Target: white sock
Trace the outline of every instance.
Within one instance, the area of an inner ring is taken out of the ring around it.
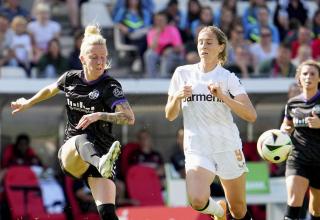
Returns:
[[[205,209],[201,211],[198,211],[204,214],[217,215],[215,216],[222,217],[224,213],[224,209],[216,202],[210,197],[209,198],[209,203],[206,209]]]

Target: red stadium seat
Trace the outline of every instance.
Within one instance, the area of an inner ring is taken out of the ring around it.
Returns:
[[[72,216],[74,220],[100,220],[100,218],[97,212],[93,212],[83,213],[80,208],[76,199],[73,189],[73,180],[71,177],[67,176],[66,176],[65,181],[65,187],[66,193],[69,203],[70,208],[71,210]]]
[[[134,152],[139,148],[139,144],[138,143],[130,142],[132,143],[128,143],[122,147],[122,151],[120,157],[120,164],[121,174],[124,179],[125,179],[128,170],[130,166],[128,158],[130,158],[130,155]]]
[[[155,170],[152,168],[140,165],[135,165],[130,167],[127,174],[126,179],[127,188],[128,192],[130,198],[135,199],[139,201],[141,206],[146,206],[165,205],[162,197],[161,186],[160,180]]]
[[[243,152],[245,157],[247,161],[260,161],[261,159],[257,151],[257,143],[255,142],[244,142],[243,145]]]
[[[38,181],[36,176],[33,171],[29,167],[25,166],[17,166],[8,168],[4,180],[4,185],[5,193],[11,213],[12,220],[20,219],[24,219],[59,220],[65,220],[66,218],[64,214],[51,214],[46,212],[44,206]]]

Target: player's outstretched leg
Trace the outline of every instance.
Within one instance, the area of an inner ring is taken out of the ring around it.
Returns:
[[[103,177],[108,178],[112,176],[113,169],[115,162],[117,159],[121,151],[121,146],[119,141],[115,141],[110,148],[108,153],[104,155],[100,158],[99,163],[98,169],[100,173]]]

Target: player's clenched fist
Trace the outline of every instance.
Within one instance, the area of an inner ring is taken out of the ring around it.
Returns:
[[[180,90],[176,92],[175,96],[177,97],[175,98],[182,99],[188,97],[190,97],[192,94],[192,86],[190,85],[184,85]]]
[[[222,99],[223,93],[219,84],[220,83],[214,82],[216,83],[210,83],[208,86],[208,88],[210,92],[212,95],[221,99]]]

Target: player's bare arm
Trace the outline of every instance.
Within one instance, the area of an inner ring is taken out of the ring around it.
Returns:
[[[56,95],[59,91],[58,87],[56,82],[55,82],[43,88],[39,91],[32,97],[30,99],[20,98],[15,101],[11,102],[11,104],[12,114],[13,114],[24,111],[30,108],[34,105],[40,102],[48,99]]]
[[[188,85],[184,85],[181,90],[177,91],[174,95],[175,96],[169,96],[167,102],[165,109],[166,117],[169,121],[171,121],[175,120],[178,116],[180,111],[181,99],[188,97],[190,97],[192,94],[192,86]]]
[[[219,98],[220,99],[227,105],[231,108],[231,110],[241,118],[249,122],[253,122],[256,120],[257,116],[256,110],[254,108],[247,94],[242,94],[238,95],[233,98],[224,94],[221,89],[218,83],[212,83],[208,85],[208,88],[211,94]]]
[[[293,121],[291,120],[289,120],[285,117],[281,125],[280,130],[289,134],[291,134],[293,132],[294,128]]]
[[[124,125],[128,124],[129,125],[133,125],[135,120],[133,112],[128,102],[127,101],[116,105],[114,113],[100,112],[84,115],[79,121],[79,122],[76,128],[79,129],[81,128],[82,130],[86,129],[89,125],[99,120],[110,122],[115,124]]]

